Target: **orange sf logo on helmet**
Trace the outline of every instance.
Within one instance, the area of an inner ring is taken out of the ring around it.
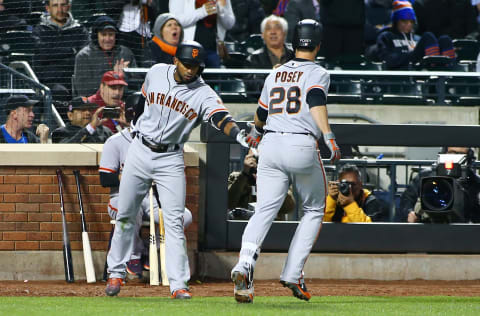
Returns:
[[[198,49],[192,49],[192,57],[195,58],[197,57],[199,52]]]

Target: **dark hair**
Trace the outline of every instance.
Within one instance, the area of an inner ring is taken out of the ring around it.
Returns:
[[[45,0],[44,3],[44,5],[50,5],[50,0]],[[71,2],[71,0],[66,0],[69,5]]]
[[[343,176],[344,174],[349,173],[355,173],[359,180],[361,179],[361,173],[357,166],[352,164],[344,164],[340,169],[338,173],[338,176],[339,178]]]

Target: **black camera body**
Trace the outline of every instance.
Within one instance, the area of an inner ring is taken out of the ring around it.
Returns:
[[[343,180],[338,184],[339,191],[342,195],[346,196],[350,195],[351,189],[351,184],[348,182],[344,180]]]
[[[103,110],[103,114],[102,118],[108,118],[112,119],[119,118],[120,116],[120,107],[105,107]]]
[[[463,180],[466,176],[467,172],[470,167],[465,155],[454,155],[448,154],[444,155],[440,154],[437,162],[434,166],[434,175],[429,177],[425,177],[421,179],[420,194],[421,208],[431,217],[434,222],[465,222],[466,191]]]

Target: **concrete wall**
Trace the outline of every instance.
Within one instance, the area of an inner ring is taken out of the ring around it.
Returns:
[[[383,280],[412,280],[416,279],[433,280],[475,280],[480,279],[480,255],[438,255],[416,254],[315,254],[310,255],[304,268],[305,278],[336,279],[360,279]],[[228,280],[231,270],[238,260],[238,253],[228,252],[202,252],[199,257],[200,275],[206,277],[210,277]],[[280,275],[286,258],[286,254],[280,253],[262,253],[259,257],[255,269],[255,279],[278,279]]]
[[[60,168],[63,173],[65,211],[73,255],[76,279],[84,279],[81,234],[81,227],[76,185],[72,170],[79,169],[81,174],[81,182],[82,196],[91,245],[94,255],[97,277],[102,276],[105,255],[112,226],[107,211],[110,189],[101,187],[98,172],[103,145],[85,144],[0,144],[0,264],[3,268],[0,272],[0,279],[64,279],[64,272],[62,254],[62,221],[56,174],[56,169]],[[185,146],[185,169],[187,184],[186,206],[192,211],[193,222],[186,233],[192,270],[196,271],[196,255],[198,247],[199,164],[198,153],[189,146]]]

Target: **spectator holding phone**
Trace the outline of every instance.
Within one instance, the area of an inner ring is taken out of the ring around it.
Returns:
[[[96,104],[87,102],[87,98],[83,97],[76,97],[69,103],[67,115],[70,121],[66,126],[55,129],[52,133],[52,143],[104,143],[112,133],[110,129],[101,125],[106,119],[98,118],[104,109],[104,107],[97,108]],[[92,115],[92,110],[94,111]]]
[[[125,118],[125,104],[123,101],[124,90],[126,86],[128,86],[124,78],[123,72],[108,71],[103,74],[100,86],[97,92],[93,95],[88,97],[88,102],[97,104],[98,107],[105,107],[103,113],[99,113],[99,117],[106,119],[103,123],[103,125],[109,128],[114,133],[115,133],[130,125]]]
[[[338,181],[330,181],[328,187],[328,192],[327,201],[324,218],[324,222],[340,222],[344,223],[353,222],[359,222],[386,221],[388,218],[388,208],[368,190],[363,188],[360,171],[355,165],[346,164],[340,169]]]

